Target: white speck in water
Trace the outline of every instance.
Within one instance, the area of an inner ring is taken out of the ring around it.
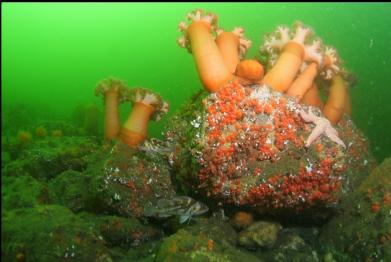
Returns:
[[[369,44],[369,48],[372,48],[373,46],[373,39],[368,40],[370,41]]]

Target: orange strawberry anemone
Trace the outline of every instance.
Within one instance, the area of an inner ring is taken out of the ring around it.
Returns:
[[[108,78],[100,81],[96,87],[95,92],[95,96],[102,95],[104,99],[105,109],[104,132],[105,139],[111,140],[117,137],[120,129],[120,124],[118,106],[123,100],[123,94],[127,87],[127,84],[121,80],[113,78]]]
[[[132,89],[128,89],[125,95],[125,100],[132,102],[133,106],[130,114],[122,128],[121,127],[120,136],[122,142],[132,147],[136,147],[145,140],[148,134],[148,124],[151,119],[156,121],[160,120],[162,116],[168,112],[168,103],[164,102],[160,96],[156,93],[150,90],[142,88],[134,88]]]

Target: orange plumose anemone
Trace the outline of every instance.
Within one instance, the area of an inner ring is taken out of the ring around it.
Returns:
[[[250,213],[242,211],[240,211],[236,213],[232,219],[232,223],[235,228],[240,229],[244,229],[248,227],[254,222],[253,215]]]
[[[186,16],[189,21],[189,25],[182,21],[179,25],[179,29],[184,35],[177,41],[180,46],[184,48],[186,47],[192,54],[196,64],[198,73],[205,89],[211,92],[215,92],[234,77],[226,65],[226,61],[221,53],[219,48],[216,44],[214,35],[217,28],[217,16],[212,13],[206,13],[202,10],[198,9],[191,12]]]
[[[18,143],[22,145],[24,145],[30,142],[31,142],[32,138],[32,134],[30,132],[21,130],[21,131],[18,132]]]
[[[62,134],[62,130],[53,130],[52,133],[52,137],[58,137],[56,138],[61,137],[62,137],[63,133]]]
[[[35,136],[41,138],[42,138],[46,137],[48,132],[47,133],[47,129],[43,126],[40,126],[36,128],[35,131]]]
[[[110,140],[114,139],[118,136],[120,128],[119,112],[118,107],[119,103],[123,102],[123,94],[127,88],[127,84],[121,80],[113,78],[108,78],[100,81],[96,87],[95,92],[96,95],[102,95],[104,99],[105,109],[105,128],[104,126],[105,139]]]
[[[148,134],[148,122],[151,120],[159,121],[163,115],[167,113],[169,107],[168,103],[163,101],[160,95],[150,90],[142,88],[134,88],[132,89],[128,89],[124,95],[124,100],[132,102],[132,109],[130,114],[122,128],[121,127],[120,136],[121,140],[126,144],[132,147],[136,147],[145,140]]]

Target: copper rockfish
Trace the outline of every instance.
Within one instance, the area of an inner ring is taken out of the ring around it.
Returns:
[[[191,198],[187,196],[179,196],[169,199],[162,199],[158,200],[156,204],[149,204],[144,207],[144,215],[148,217],[163,218],[167,218],[173,216],[179,216],[179,222],[183,223],[190,220],[194,215],[200,215],[205,213],[210,209],[206,205]]]

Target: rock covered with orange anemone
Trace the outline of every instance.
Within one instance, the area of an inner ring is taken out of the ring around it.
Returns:
[[[306,123],[299,114],[299,108],[309,111],[307,106],[297,104],[295,100],[275,91],[264,85],[242,86],[233,81],[215,93],[209,94],[203,91],[194,96],[191,102],[171,118],[166,136],[168,141],[176,145],[171,160],[177,182],[185,192],[197,194],[227,204],[252,207],[262,213],[278,213],[282,211],[301,213],[310,210],[333,210],[328,207],[335,207],[343,193],[357,183],[373,164],[373,158],[368,151],[368,145],[366,139],[347,116],[335,127],[345,144],[346,148],[334,142],[323,134],[308,147],[304,145],[315,126],[311,123]],[[322,117],[319,109],[312,107],[312,113]]]

